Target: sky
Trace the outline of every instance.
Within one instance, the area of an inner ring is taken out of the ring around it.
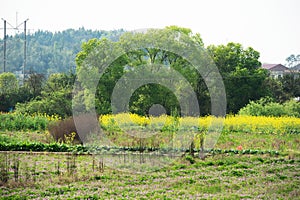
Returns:
[[[206,46],[212,44],[218,45],[233,42],[241,43],[245,48],[252,47],[261,53],[260,61],[263,63],[277,63],[286,64],[286,58],[292,54],[300,54],[300,0],[186,0],[182,1],[172,0],[99,0],[70,1],[66,0],[0,0],[1,4],[0,11],[0,17],[8,21],[11,25],[7,25],[7,28],[19,26],[19,32],[23,32],[23,24],[24,20],[29,19],[27,23],[27,28],[30,34],[37,30],[60,31],[70,28],[76,29],[81,27],[94,30],[112,30],[119,29],[132,30],[148,28],[164,28],[165,26],[176,25],[189,28],[195,33],[199,32]],[[3,22],[1,19],[0,24],[0,33],[2,39],[3,37]],[[18,31],[9,30],[8,33],[13,34]]]

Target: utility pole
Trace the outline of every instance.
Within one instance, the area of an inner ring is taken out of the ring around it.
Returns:
[[[7,62],[6,62],[7,60],[6,55],[7,45],[6,47],[7,39],[7,29],[16,29],[8,22],[6,21],[8,20],[6,20],[2,18],[1,18],[4,22],[4,36],[3,41],[4,45],[3,50],[3,71],[6,72],[6,66]],[[7,28],[7,24],[11,26],[13,28]]]
[[[24,51],[23,68],[23,84],[24,82],[25,77],[25,73],[27,58],[27,32],[26,34],[27,28],[27,21],[30,19],[27,19],[22,23],[18,25],[16,24],[16,26],[16,27],[13,26],[6,20],[2,18],[1,18],[4,22],[4,37],[3,41],[4,45],[3,52],[3,62],[4,68],[3,66],[3,71],[6,72],[6,66],[7,62],[6,53],[7,48],[6,44],[7,40],[7,35],[6,30],[7,32],[7,27],[6,25],[8,24],[12,27],[9,29],[19,30],[19,26],[21,26],[24,22]],[[19,22],[17,20],[17,15],[16,13],[16,23]]]
[[[6,69],[6,20],[2,20],[4,21],[4,37],[3,41],[4,45],[3,60],[4,64],[3,62],[3,69],[5,73]]]
[[[26,19],[24,22],[24,56],[23,71],[23,83],[24,85],[25,75],[26,61],[26,56],[27,48],[26,41],[27,43],[26,39],[27,35],[26,37],[26,24],[29,19]]]

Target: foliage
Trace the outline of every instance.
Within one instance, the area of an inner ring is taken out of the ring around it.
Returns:
[[[46,99],[37,100],[33,100],[29,102],[20,104],[19,102],[16,106],[16,112],[24,114],[28,113],[30,114],[39,112],[44,113],[46,113],[50,115],[58,115],[64,117],[71,114],[71,106],[66,97],[64,93],[55,93],[48,98]]]
[[[290,56],[286,58],[287,63],[288,67],[292,67],[300,63],[300,54],[296,55],[295,54],[291,54]]]
[[[80,85],[83,89],[81,93],[74,97],[84,97],[84,106],[87,111],[96,107],[97,114],[107,114],[112,112],[110,105],[113,92],[122,77],[130,76],[131,80],[123,79],[124,83],[134,87],[132,80],[142,80],[138,73],[142,71],[144,80],[153,79],[153,74],[158,71],[156,79],[162,81],[159,84],[150,82],[141,86],[132,92],[129,102],[129,110],[140,115],[147,115],[152,105],[156,104],[160,104],[166,108],[167,115],[171,113],[174,109],[180,109],[179,102],[185,102],[190,100],[192,93],[192,89],[196,94],[196,98],[198,98],[199,105],[186,105],[188,112],[195,115],[195,107],[200,106],[203,115],[208,114],[210,101],[208,90],[203,78],[195,68],[186,58],[159,47],[163,45],[178,49],[183,49],[191,42],[190,46],[196,46],[201,50],[204,46],[200,35],[192,33],[190,29],[175,26],[171,26],[160,30],[151,29],[144,33],[137,33],[127,32],[123,34],[118,42],[113,42],[106,39],[98,40],[94,39],[87,42],[82,45],[82,51],[78,53],[76,59],[77,67],[76,69]],[[196,51],[191,53],[190,59],[199,59],[199,55]],[[155,47],[140,47],[142,43],[148,44]],[[99,79],[99,72],[101,75],[97,87],[95,87],[94,81]],[[182,76],[174,76],[173,70]],[[128,48],[133,46],[137,48],[133,50]],[[109,67],[103,70],[107,63]],[[175,95],[180,94],[185,91],[184,95]],[[206,62],[205,57],[201,62]],[[181,42],[175,42],[178,38]],[[118,59],[109,60],[115,57]],[[186,82],[182,80],[185,77]],[[110,57],[106,58],[109,53]],[[165,84],[169,80],[168,85]],[[95,99],[93,94],[96,94]]]
[[[0,74],[0,112],[3,111],[7,111],[12,110],[18,98],[18,85],[19,87],[18,81],[16,77],[13,73],[8,72]]]
[[[45,112],[50,115],[57,114],[65,118],[72,115],[72,88],[75,78],[74,70],[76,65],[76,71],[79,80],[86,80],[87,85],[79,85],[78,89],[82,87],[90,88],[90,84],[98,77],[96,73],[103,73],[96,87],[78,92],[73,100],[74,105],[78,105],[82,102],[86,102],[78,109],[85,110],[96,108],[97,114],[107,114],[112,113],[111,98],[116,85],[123,76],[133,71],[138,70],[140,66],[149,65],[164,66],[169,69],[173,69],[180,73],[192,87],[196,94],[202,117],[211,113],[211,97],[205,81],[205,77],[201,77],[191,64],[184,58],[172,52],[155,48],[139,48],[138,44],[145,42],[156,46],[159,40],[167,42],[173,38],[182,40],[182,43],[177,43],[176,49],[185,49],[184,43],[187,38],[202,48],[208,51],[221,74],[225,84],[227,99],[227,113],[236,113],[250,101],[254,101],[267,96],[274,98],[278,102],[282,103],[294,97],[300,96],[299,82],[300,78],[297,74],[291,74],[277,80],[269,78],[267,71],[260,68],[259,53],[251,47],[245,48],[240,44],[231,42],[225,45],[211,45],[206,48],[199,33],[193,33],[191,29],[175,26],[169,26],[160,30],[148,30],[146,34],[126,32],[122,30],[108,31],[93,31],[82,28],[76,30],[70,29],[55,33],[40,31],[28,35],[28,60],[24,85],[20,86],[16,81],[16,77],[11,75],[12,85],[6,86],[0,83],[0,111],[7,112],[16,109],[16,103],[18,112],[25,113]],[[175,87],[175,92],[161,84],[151,83],[142,86],[133,91],[129,103],[129,111],[141,115],[147,116],[151,107],[155,104],[161,104],[169,115],[176,109],[180,111],[180,103],[189,98],[191,89],[182,81],[171,80],[169,70],[167,70],[156,78],[169,79]],[[7,38],[12,49],[8,56],[7,69],[11,72],[21,71],[23,62],[21,52],[18,47],[22,34]],[[87,70],[84,64],[85,59],[97,52],[97,61],[106,61],[107,55],[116,55],[131,45],[137,45],[135,50],[127,52],[111,63],[107,70],[102,72],[102,67],[94,68],[92,72]],[[291,55],[287,61],[295,63],[297,56]],[[191,113],[195,109],[195,105],[186,105]],[[159,68],[154,67],[148,70],[150,74]],[[7,73],[2,73],[0,77],[8,78]],[[177,38],[179,34],[186,37]],[[175,94],[182,94],[180,98]],[[113,48],[115,52],[110,52]],[[191,55],[195,57],[200,55]],[[159,38],[156,42],[155,38]]]
[[[81,154],[95,152],[100,155],[106,153],[117,154],[118,152],[122,153],[126,152],[130,154],[130,152],[134,153],[135,152],[140,152],[140,149],[137,147],[108,147],[104,146],[96,148],[95,147],[79,145],[78,144],[62,143],[54,142],[56,143],[27,142],[7,141],[0,140],[0,151],[22,151],[24,152],[28,151],[33,152],[72,152],[77,154]],[[234,149],[220,149],[216,148],[214,149],[204,150],[208,155],[229,154],[227,153],[234,154],[259,154],[280,155],[280,152],[276,150],[268,150],[246,149],[242,150]],[[195,162],[194,157],[188,154],[185,158],[192,164]],[[153,148],[146,148],[147,152],[157,151],[157,149]],[[189,149],[187,147],[186,149],[182,149],[181,153],[188,153]],[[160,151],[162,153],[166,152],[166,153],[170,150],[162,148]],[[281,152],[282,156],[287,152]],[[196,150],[196,152],[200,150]]]
[[[274,79],[270,77],[268,77],[268,78],[264,80],[263,85],[265,88],[265,92],[268,94],[264,97],[266,98],[270,98],[269,97],[275,100],[279,103],[283,103],[283,102],[287,101],[292,98],[285,90],[284,92],[284,86],[280,79]]]
[[[5,130],[14,131],[18,131],[22,130],[24,131],[28,130],[33,131],[42,130],[46,130],[49,122],[52,121],[56,121],[59,119],[58,117],[53,115],[51,116],[44,114],[36,114],[36,113],[31,115],[27,114],[13,113],[0,113],[0,122],[1,120],[0,126],[0,130],[7,131]]]
[[[0,74],[0,94],[5,94],[11,92],[16,91],[18,87],[18,82],[16,77],[13,73],[8,72]]]
[[[27,37],[28,44],[27,45],[28,51],[27,66],[24,84],[18,90],[18,84],[13,84],[16,86],[2,86],[0,83],[0,91],[5,89],[7,92],[0,92],[0,111],[7,112],[15,109],[16,103],[25,103],[23,106],[19,105],[18,107],[23,113],[28,111],[28,113],[41,112],[46,112],[50,115],[54,114],[58,114],[64,117],[71,115],[71,101],[70,90],[65,91],[61,90],[54,94],[49,95],[49,100],[44,97],[51,93],[48,92],[41,94],[43,90],[44,79],[50,76],[54,73],[70,73],[74,72],[75,66],[75,56],[79,51],[82,42],[87,41],[92,38],[109,38],[112,40],[117,40],[120,34],[124,32],[124,30],[105,31],[99,31],[85,30],[83,27],[77,30],[71,29],[54,33],[46,31],[38,31],[33,34],[29,34]],[[23,71],[22,67],[23,63],[23,51],[20,51],[21,40],[22,34],[18,34],[7,38],[8,42],[8,50],[6,71],[15,73],[19,73]],[[36,98],[42,95],[44,99],[41,101],[36,102]],[[0,62],[3,63],[3,56],[0,57]],[[7,73],[0,74],[3,78]],[[26,103],[26,102],[33,100],[33,103]],[[55,105],[50,105],[52,101]]]
[[[124,30],[100,31],[94,31],[80,28],[78,29],[69,29],[53,33],[52,32],[39,30],[27,35],[27,46],[28,50],[27,55],[27,68],[24,73],[28,74],[32,72],[45,75],[46,77],[53,73],[68,73],[75,70],[75,56],[80,50],[81,43],[93,38],[109,38],[112,40],[117,40],[120,34],[124,32]],[[10,72],[22,71],[23,61],[23,52],[21,47],[22,43],[23,33],[7,37],[7,62],[6,70]],[[0,63],[3,63],[3,55],[0,58]],[[0,43],[4,42],[1,38]],[[1,73],[3,69],[0,69]]]
[[[65,118],[72,115],[72,90],[75,79],[75,74],[52,74],[44,85],[41,92],[40,96],[39,96],[32,100],[28,102],[22,103],[17,103],[16,108],[16,112],[25,114],[26,113],[30,114],[37,113],[46,113],[49,115],[58,115]]]
[[[288,101],[293,98],[298,97],[300,96],[300,78],[299,73],[293,73],[295,72],[287,74],[286,73],[283,77],[276,79],[274,79],[270,77],[264,80],[263,85],[264,89],[265,87],[266,96],[273,98],[276,102],[281,103]]]
[[[241,69],[239,70],[245,69],[250,71],[251,72],[255,71],[261,64],[258,59],[260,55],[259,52],[255,51],[253,48],[249,47],[245,50],[242,45],[238,43],[235,43],[231,42],[226,45],[221,45],[217,46],[213,45],[208,46],[208,50],[211,54],[222,75],[226,75],[236,71],[236,69]]]
[[[34,142],[28,143],[29,142],[16,143],[12,143],[0,142],[0,151],[26,151],[45,152],[79,152],[88,151],[83,146],[79,145],[70,145],[62,143],[53,143],[47,144],[38,142]]]
[[[284,75],[283,77],[278,80],[282,83],[283,90],[282,88],[282,90],[287,94],[285,95],[289,97],[288,98],[300,97],[300,74],[299,72],[297,73],[292,73]]]
[[[250,103],[240,110],[239,113],[241,115],[262,116],[274,116],[276,117],[285,116],[300,117],[300,103],[294,100],[291,100],[286,102],[282,104],[274,102],[270,99],[266,98],[263,98],[257,101],[250,101]]]
[[[251,47],[245,48],[240,44],[231,42],[226,45],[211,45],[207,47],[224,80],[226,90],[227,100],[227,108],[229,113],[236,113],[250,101],[248,100],[256,100],[267,95],[265,85],[263,84],[268,75],[267,71],[261,68],[261,64],[258,59],[259,59],[260,53],[255,50]]]
[[[25,79],[23,86],[15,87],[15,88],[11,85],[0,87],[1,89],[5,89],[5,93],[0,93],[0,111],[8,112],[16,109],[20,113],[26,114],[41,113],[47,113],[48,115],[52,115],[56,114],[63,117],[70,116],[72,113],[71,103],[73,86],[75,79],[75,74],[52,74],[45,83],[45,77],[41,74],[31,73],[29,77]],[[17,81],[15,75],[11,74],[15,81],[15,85],[18,86]],[[0,75],[4,77],[5,73]],[[8,89],[4,88],[11,87]]]

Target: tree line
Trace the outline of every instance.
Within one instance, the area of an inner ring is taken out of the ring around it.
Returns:
[[[71,70],[75,71],[75,59],[76,55],[80,50],[81,44],[93,38],[109,38],[114,41],[118,39],[120,35],[125,31],[121,29],[119,30],[107,31],[87,30],[83,28],[76,29],[69,29],[53,33],[52,32],[39,30],[31,34],[27,35],[27,59],[25,73],[28,74],[33,72],[47,76],[53,73],[67,73]],[[12,72],[23,71],[24,57],[23,47],[24,39],[24,34],[23,33],[12,36],[8,36],[6,40],[7,45],[6,54],[6,72]],[[0,42],[0,72],[3,72],[3,39]]]
[[[170,26],[160,30],[150,30],[145,33],[138,33],[124,32],[118,40],[102,37],[83,41],[81,47],[73,61],[76,65],[76,73],[71,71],[63,73],[50,73],[49,77],[39,73],[33,73],[25,80],[24,85],[18,86],[16,77],[9,73],[1,73],[0,78],[0,111],[14,110],[24,113],[31,113],[38,112],[50,114],[57,114],[63,117],[72,116],[72,105],[80,104],[80,108],[88,112],[91,109],[96,109],[97,114],[105,114],[112,113],[113,109],[111,105],[113,93],[120,79],[126,75],[139,70],[142,66],[146,66],[143,70],[144,76],[137,78],[146,79],[153,71],[163,69],[162,73],[156,76],[162,79],[170,77],[172,69],[178,71],[189,83],[196,95],[197,101],[201,115],[211,114],[211,95],[205,79],[186,58],[165,49],[142,47],[138,45],[144,42],[155,45],[156,37],[168,42],[170,38],[177,41],[174,45],[180,49],[185,49],[185,39],[189,40],[206,51],[218,69],[224,83],[226,94],[226,103],[227,113],[236,114],[251,101],[255,101],[267,97],[278,103],[283,103],[295,97],[300,96],[300,75],[291,74],[278,79],[273,79],[269,77],[268,71],[260,67],[259,52],[250,47],[244,48],[242,44],[231,42],[225,45],[213,45],[205,46],[199,33],[192,33],[191,29],[174,26]],[[182,81],[175,80],[174,91],[162,84],[152,83],[142,85],[132,92],[128,104],[130,112],[142,115],[149,115],[149,109],[156,104],[161,104],[166,110],[167,115],[181,110],[180,101],[188,102],[189,92],[188,86]],[[98,63],[107,62],[107,55],[119,55],[116,59],[109,63],[109,67],[105,69]],[[135,44],[136,49],[120,53],[119,48],[124,49]],[[99,79],[94,87],[85,87],[91,84],[90,80],[95,80]],[[73,90],[76,77],[78,81],[76,87],[83,88],[80,90]],[[95,63],[85,63],[91,55]],[[189,110],[193,110],[195,105],[187,105]],[[182,93],[182,99],[174,94]],[[199,55],[191,55],[192,59]],[[67,41],[62,40],[57,45]],[[43,42],[47,45],[47,39]],[[102,73],[100,78],[98,72]],[[91,95],[93,91],[95,95]]]

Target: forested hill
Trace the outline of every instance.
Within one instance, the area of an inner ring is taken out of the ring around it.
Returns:
[[[76,29],[68,29],[60,32],[38,31],[27,35],[27,62],[25,70],[26,73],[34,72],[43,74],[47,76],[50,74],[58,72],[68,72],[75,69],[75,56],[80,51],[82,42],[87,41],[92,38],[101,38],[106,37],[115,41],[124,31],[124,29],[108,31],[99,31],[87,30],[83,28]],[[6,72],[11,72],[15,73],[23,70],[24,56],[24,34],[22,33],[7,37],[6,60]],[[3,56],[3,47],[4,49],[3,38],[0,41],[0,73],[4,71]]]

